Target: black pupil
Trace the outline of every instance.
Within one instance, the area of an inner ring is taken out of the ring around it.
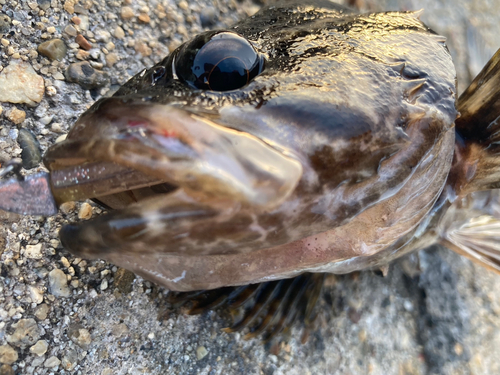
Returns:
[[[235,33],[227,32],[210,32],[199,36],[179,49],[175,64],[176,73],[181,80],[193,87],[204,90],[223,91],[234,90],[245,86],[262,70],[263,60],[248,41]]]

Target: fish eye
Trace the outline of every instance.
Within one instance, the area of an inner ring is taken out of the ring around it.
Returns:
[[[238,89],[246,85],[264,69],[264,57],[255,50],[248,40],[233,32],[212,31],[198,36],[190,42],[182,46],[178,51],[175,57],[174,67],[175,73],[179,79],[193,88],[216,91],[226,91]]]

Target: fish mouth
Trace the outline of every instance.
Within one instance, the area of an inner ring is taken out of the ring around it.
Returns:
[[[58,170],[77,160],[79,164],[112,162],[159,180],[174,185],[198,197],[221,198],[267,210],[277,207],[291,195],[302,176],[303,168],[300,161],[251,134],[217,124],[215,115],[210,117],[175,105],[153,103],[141,101],[125,101],[119,98],[108,98],[79,119],[65,141],[52,147],[44,158],[49,169]]]

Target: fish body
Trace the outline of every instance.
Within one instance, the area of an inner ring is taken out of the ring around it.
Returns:
[[[497,187],[491,173],[499,164],[490,149],[495,135],[492,113],[498,110],[494,94],[489,106],[478,104],[487,95],[478,88],[467,92],[469,118],[457,123],[461,104],[457,100],[454,66],[443,37],[435,34],[418,19],[419,12],[395,12],[360,14],[322,1],[309,3],[277,2],[229,29],[205,33],[183,45],[159,63],[135,76],[110,98],[101,99],[76,122],[66,140],[51,147],[43,159],[50,172],[49,187],[56,203],[90,197],[115,210],[94,219],[64,227],[60,233],[63,246],[83,258],[104,258],[172,290],[185,291],[264,282],[294,277],[307,272],[344,273],[381,266],[408,252],[441,241],[472,254],[464,246],[481,230],[498,226],[493,206],[486,203],[496,193],[473,191]],[[491,129],[479,139],[472,137],[470,129],[478,118],[492,118],[481,127]],[[500,69],[495,58],[490,63],[488,82],[497,82]],[[489,237],[489,255],[495,250]],[[476,251],[485,249],[474,240]]]

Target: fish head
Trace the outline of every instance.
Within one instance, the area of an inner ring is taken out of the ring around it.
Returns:
[[[361,257],[367,258],[407,242],[430,211],[444,187],[453,154],[455,109],[455,71],[443,39],[428,30],[411,11],[356,15],[339,11],[304,9],[295,11],[271,7],[228,30],[207,32],[181,46],[164,60],[133,78],[112,97],[100,100],[78,120],[65,141],[50,148],[44,160],[52,172],[77,164],[106,162],[118,164],[176,187],[175,192],[139,200],[124,209],[62,231],[63,245],[82,256],[104,257],[175,289],[211,288],[285,277],[311,269],[339,271],[339,262]],[[269,253],[290,255],[288,261],[270,260]],[[154,254],[153,260],[144,266],[144,254]],[[158,271],[159,258],[166,263]]]

